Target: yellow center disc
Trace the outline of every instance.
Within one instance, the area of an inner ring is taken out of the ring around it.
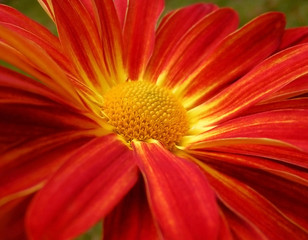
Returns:
[[[128,82],[117,85],[108,91],[104,96],[103,112],[108,117],[108,123],[114,126],[116,132],[124,137],[127,142],[129,142],[135,139],[142,141],[153,139],[157,140],[170,149],[175,145],[188,130],[188,123],[186,111],[174,96],[173,94],[166,89],[157,86],[151,83],[140,81]]]

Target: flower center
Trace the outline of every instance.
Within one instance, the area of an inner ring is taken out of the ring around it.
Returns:
[[[182,105],[177,100],[171,92],[166,89],[157,86],[151,83],[140,81],[128,82],[117,85],[108,91],[104,96],[103,112],[108,118],[108,123],[114,126],[116,132],[124,137],[127,142],[129,142],[135,139],[142,141],[153,139],[160,141],[164,146],[171,150],[174,146],[188,130],[188,123],[186,111]]]

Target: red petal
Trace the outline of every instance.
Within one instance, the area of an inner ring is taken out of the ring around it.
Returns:
[[[303,94],[308,93],[308,75],[304,75],[295,80],[270,96],[262,102],[269,102],[282,100],[294,97],[299,96]]]
[[[126,0],[114,0],[114,4],[116,8],[117,12],[121,27],[122,28],[124,27],[125,17],[126,17],[126,13],[128,6],[128,1]]]
[[[210,38],[207,43],[213,42],[212,32],[210,26],[213,25],[217,16],[212,17],[209,19],[203,17],[218,8],[212,4],[195,4],[188,7],[179,9],[171,12],[163,18],[158,28],[155,43],[154,51],[145,74],[145,79],[155,82],[164,69],[166,72],[172,65],[176,64],[179,57],[186,57],[190,52],[185,48],[192,49],[189,48],[191,44],[196,48],[201,45],[202,45],[206,37]],[[198,57],[202,55],[207,46],[205,41],[202,51]],[[219,34],[216,33],[215,37],[219,38]],[[187,54],[182,54],[184,49]],[[224,21],[222,16],[220,20]],[[225,26],[221,27],[223,31]],[[198,23],[198,27],[194,25]],[[226,24],[227,29],[228,24]],[[200,41],[200,45],[198,43]]]
[[[98,138],[79,149],[71,158],[54,176],[40,192],[36,196],[27,214],[26,225],[31,239],[67,239],[72,238],[83,232],[105,216],[121,199],[130,189],[135,183],[137,179],[137,169],[134,164],[131,152],[124,144],[116,139],[113,135]],[[54,203],[51,206],[50,202]]]
[[[211,160],[204,158],[205,161],[210,161],[212,165],[231,176],[250,186],[260,194],[270,201],[281,211],[287,216],[299,225],[308,230],[308,203],[304,200],[308,193],[308,175],[306,171],[302,169],[283,166],[282,164],[278,164],[273,161],[255,158],[250,158],[246,156],[226,154],[217,154],[217,156]],[[254,164],[253,161],[262,163],[262,160],[266,163],[258,167],[259,164]],[[251,161],[248,164],[244,161]]]
[[[307,43],[308,41],[308,27],[296,27],[298,28],[293,28],[285,30],[285,32],[283,36],[282,41],[280,45],[280,50],[285,49],[292,46],[303,43]]]
[[[14,240],[27,239],[24,224],[24,216],[29,203],[32,198],[32,196],[28,197],[20,198],[5,205],[0,207],[0,226],[1,238],[7,240]]]
[[[290,109],[294,110],[299,109],[308,109],[308,98],[297,98],[295,99],[286,100],[280,101],[267,103],[256,105],[250,108],[246,111],[245,110],[244,115],[248,115],[258,113],[276,110]]]
[[[50,16],[53,21],[55,21],[54,11],[53,8],[52,4],[52,0],[38,0],[38,1],[47,14]]]
[[[255,157],[261,157],[267,159],[271,159],[278,162],[295,167],[304,168],[308,168],[308,156],[306,152],[301,151],[297,149],[284,146],[278,146],[270,145],[264,140],[263,144],[251,143],[231,144],[226,144],[218,146],[213,145],[211,148],[206,148],[206,151],[211,151],[240,154]],[[196,150],[199,151],[200,149]]]
[[[252,225],[243,219],[242,219],[225,206],[221,206],[223,209],[224,214],[234,236],[234,239],[241,240],[269,240],[253,225]]]
[[[26,142],[17,142],[3,154],[3,160],[0,167],[0,205],[19,197],[35,192],[41,188],[49,177],[65,163],[70,156],[85,143],[91,140],[91,137],[84,136],[67,132],[60,134],[55,134],[44,137],[38,138],[34,140]]]
[[[252,138],[265,138],[279,140],[294,145],[299,148],[306,150],[308,150],[308,121],[307,123],[308,115],[308,110],[297,110],[281,110],[259,113],[238,118],[226,122],[211,130],[205,132],[201,141],[200,144],[206,141],[221,139]]]
[[[140,180],[139,182],[121,202],[104,220],[104,240],[123,240],[121,239],[130,240],[155,240],[160,239],[155,225],[153,219],[146,197],[145,192],[144,185]]]
[[[118,83],[127,79],[126,73],[124,73],[123,58],[122,54],[123,52],[122,31],[113,0],[107,0],[103,1],[99,0],[95,0],[96,7],[99,15],[101,35],[102,41],[102,51],[105,61],[105,69],[109,72],[110,76],[109,77],[114,79],[116,83]]]
[[[61,103],[61,105],[70,105],[65,99],[53,92],[44,85],[36,81],[18,73],[0,66],[0,89],[1,93],[0,102],[3,103],[29,103],[34,104],[37,102],[42,105],[51,105],[55,102]]]
[[[308,233],[285,216],[271,203],[257,192],[245,184],[237,180],[219,172],[208,166],[200,162],[199,161],[200,166],[204,169],[208,179],[215,190],[220,200],[230,209],[249,223],[257,227],[268,239],[283,240],[294,239],[294,235],[298,239],[307,239]],[[263,181],[259,177],[257,181]],[[275,185],[275,187],[279,187],[279,185]],[[268,184],[272,183],[267,181]]]
[[[217,239],[219,230],[219,215],[215,197],[203,174],[200,171],[192,162],[177,157],[165,149],[157,143],[132,142],[137,163],[143,175],[146,185],[148,197],[152,211],[164,238],[169,239],[197,239],[201,236],[205,239]]]
[[[103,59],[102,52],[102,45],[98,30],[98,27],[85,7],[79,0],[73,0],[60,2],[54,0],[52,1],[55,14],[58,32],[61,43],[62,44],[64,53],[70,58],[76,70],[80,77],[78,79],[93,90],[102,91],[106,91],[111,86],[115,84],[112,78],[109,77],[108,68]]]
[[[158,19],[164,7],[164,0],[151,1],[153,0],[145,0],[141,1],[137,0],[130,0],[128,6],[124,29],[124,44],[126,51],[126,58],[125,62],[128,70],[130,79],[136,80],[143,72],[153,51],[155,35],[155,28]]]
[[[307,56],[308,52],[308,45],[305,44],[290,48],[271,57],[260,64],[242,78],[226,88],[210,100],[199,106],[191,110],[190,114],[191,118],[201,119],[205,125],[213,125],[231,118],[275,92],[302,75],[308,73],[308,60]]]
[[[179,91],[187,97],[187,101],[191,101],[195,105],[211,97],[223,88],[246,73],[257,64],[270,55],[278,48],[285,24],[284,16],[279,13],[269,13],[260,16],[244,26],[242,28],[226,37],[212,52],[192,75],[187,78],[182,86],[179,86]],[[190,95],[193,99],[189,99]]]
[[[238,167],[254,169],[265,171],[272,174],[304,185],[308,185],[308,173],[302,170],[302,168],[298,168],[298,166],[287,165],[274,159],[255,156],[251,156],[229,152],[225,152],[224,148],[216,148],[215,151],[209,149],[205,149],[193,151],[190,151],[190,154],[206,162],[214,164],[231,164]],[[306,153],[306,159],[308,156]]]
[[[45,75],[45,77],[39,79],[51,89],[64,97],[62,98],[68,99],[68,102],[79,102],[75,99],[79,98],[74,90],[70,81],[63,70],[57,64],[47,53],[47,52],[34,42],[32,40],[25,38],[17,32],[7,27],[2,23],[0,23],[0,31],[1,37],[5,43],[0,41],[0,49],[5,51],[3,52],[6,54],[12,55],[10,56],[2,55],[1,53],[0,58],[14,64],[16,61],[19,67],[25,65],[25,69],[28,70],[30,69],[31,73],[35,72],[40,71],[40,76]],[[17,59],[13,59],[16,57],[17,55]]]
[[[221,227],[219,233],[218,240],[234,240],[233,235],[231,231],[230,227],[225,216],[221,210],[220,208],[221,223],[220,225]]]
[[[46,51],[52,58],[55,61],[63,68],[66,69],[70,66],[67,59],[61,54],[62,49],[58,38],[51,33],[51,32],[41,25],[37,23],[31,19],[25,16],[16,10],[10,7],[5,5],[0,5],[0,22],[5,23],[5,26],[18,33],[24,37],[34,42]]]

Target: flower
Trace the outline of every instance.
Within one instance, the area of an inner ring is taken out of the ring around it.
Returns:
[[[4,67],[0,68],[0,149],[1,153],[0,172],[0,232],[3,239],[73,239],[104,218],[104,239],[207,239],[211,240],[244,239],[308,239],[308,171],[308,111],[307,84],[308,62],[307,27],[285,29],[284,14],[273,12],[262,15],[238,29],[238,16],[232,9],[218,7],[212,4],[197,4],[173,11],[164,16],[155,29],[164,5],[164,1],[136,0],[125,1],[41,0],[41,5],[57,25],[58,37],[53,35],[45,28],[8,6],[0,5],[0,43],[1,59],[17,67],[26,74],[15,72]]]

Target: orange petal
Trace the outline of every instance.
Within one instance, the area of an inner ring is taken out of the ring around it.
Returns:
[[[209,126],[224,121],[233,117],[269,96],[297,78],[308,73],[308,58],[306,57],[308,53],[308,44],[304,44],[294,47],[293,47],[274,55],[261,63],[243,77],[225,89],[208,101],[196,107],[188,112],[191,118],[197,121],[202,119],[202,124]]]
[[[14,51],[11,56],[12,64],[16,61],[21,65],[24,61],[26,64],[25,69],[33,69],[33,65],[36,71],[41,71],[41,74],[49,76],[39,80],[43,81],[49,88],[60,94],[69,101],[78,102],[77,98],[79,98],[74,90],[70,81],[66,75],[65,71],[59,67],[59,65],[49,56],[47,52],[34,42],[32,40],[25,38],[17,32],[9,28],[4,24],[0,22],[0,32],[2,40],[5,42],[6,48],[0,40],[0,45],[5,51],[5,53],[10,53],[10,51]],[[7,56],[0,55],[5,61]],[[19,59],[13,59],[16,55]],[[11,48],[6,47],[8,46]]]
[[[70,66],[68,61],[66,57],[61,53],[62,49],[58,38],[51,33],[48,29],[32,20],[16,10],[8,6],[4,5],[0,5],[0,22],[5,23],[5,26],[16,32],[22,36],[34,42],[46,51],[52,58],[59,65],[64,69],[68,70],[69,66]]]
[[[109,77],[114,79],[116,83],[118,83],[127,80],[127,75],[124,71],[123,60],[123,46],[122,31],[116,10],[113,0],[107,0],[103,1],[99,0],[95,0],[96,7],[98,12],[99,18],[102,43],[102,53],[105,60],[105,67],[108,72],[110,76]]]
[[[241,216],[244,220],[258,228],[268,239],[275,239],[280,240],[293,239],[295,235],[297,239],[307,239],[308,235],[308,232],[296,224],[285,215],[278,210],[276,206],[249,186],[238,180],[217,171],[213,168],[198,161],[199,164],[204,170],[208,179],[219,198],[226,206],[239,216]],[[264,183],[271,184],[271,182],[265,180]],[[263,181],[260,177],[255,181]],[[243,173],[237,173],[237,176],[241,176]],[[279,187],[279,185],[275,185],[275,187]],[[258,171],[251,171],[256,173]]]
[[[202,45],[206,37],[209,37],[208,44],[212,39],[212,33],[210,26],[215,19],[215,17],[211,17],[210,19],[204,19],[205,16],[218,8],[212,4],[196,4],[173,11],[163,17],[161,22],[158,27],[155,40],[154,50],[146,70],[144,78],[155,83],[162,71],[170,70],[171,66],[176,64],[179,57],[184,58],[191,52],[185,48],[189,48],[192,43],[196,50],[201,45]],[[202,50],[198,57],[203,56],[204,49]],[[196,55],[198,54],[197,50],[193,51]],[[207,44],[202,48],[207,49]],[[195,42],[201,41],[200,45]],[[219,20],[223,21],[223,17]],[[182,53],[185,50],[185,54]],[[224,30],[225,26],[222,27]],[[194,25],[198,24],[198,26]]]
[[[304,109],[308,109],[308,98],[296,98],[294,99],[284,100],[266,103],[256,105],[250,108],[242,114],[245,115],[250,115],[252,114],[264,112],[276,110],[291,109],[289,110]]]
[[[190,107],[194,106],[210,98],[234,81],[245,74],[256,65],[269,56],[278,48],[284,30],[285,20],[283,15],[279,13],[269,13],[260,16],[250,22],[237,31],[236,31],[225,38],[207,57],[196,71],[187,78],[184,83],[178,86],[177,92],[185,97],[184,101],[187,101],[186,105]]]
[[[238,118],[231,120],[203,133],[202,136],[197,136],[199,140],[191,145],[195,145],[201,144],[205,141],[224,139],[249,138],[262,138],[278,140],[295,146],[301,149],[308,150],[308,123],[306,120],[308,117],[308,110],[296,109],[279,110],[259,113]]]
[[[226,218],[227,223],[228,222],[234,237],[234,239],[241,240],[268,240],[268,238],[261,233],[253,224],[251,224],[243,219],[239,216],[238,216],[233,212],[225,206],[221,206],[223,209],[224,214]]]
[[[292,28],[285,30],[280,46],[279,50],[285,49],[292,46],[303,43],[307,43],[308,41],[308,27],[304,26],[306,27],[300,27]]]
[[[276,159],[266,158],[250,155],[252,156],[236,153],[231,152],[233,151],[228,152],[223,148],[216,148],[215,151],[208,149],[204,149],[189,151],[189,153],[197,158],[202,160],[207,163],[220,165],[227,164],[239,167],[252,169],[261,170],[285,179],[304,185],[308,186],[308,174],[302,168],[298,168],[298,166],[289,164],[287,167],[285,163],[277,161]],[[308,157],[306,154],[306,158]],[[293,152],[296,153],[296,151]]]
[[[41,189],[49,177],[64,164],[71,155],[84,144],[91,140],[92,137],[79,135],[69,132],[65,132],[61,134],[55,134],[33,140],[26,139],[27,142],[17,142],[3,154],[2,152],[3,160],[0,167],[0,206],[10,201],[19,197],[28,195]]]
[[[107,90],[116,83],[109,76],[108,71],[108,67],[103,59],[102,50],[102,45],[99,33],[98,26],[96,26],[95,21],[84,5],[78,0],[71,0],[62,2],[56,1],[52,1],[55,14],[56,22],[60,41],[63,47],[63,51],[71,61],[76,71],[79,75],[78,80],[88,86],[94,91],[97,91],[101,93]]]
[[[28,197],[20,198],[5,205],[0,207],[0,226],[1,238],[7,240],[14,240],[27,239],[26,233],[24,225],[24,218],[28,205],[30,202],[32,198],[32,196],[26,196]]]
[[[208,184],[206,178],[194,164],[188,160],[177,157],[165,149],[158,143],[147,143],[134,141],[132,143],[137,163],[143,175],[146,185],[148,197],[153,214],[164,238],[177,240],[184,239],[196,239],[201,236],[206,239],[217,239],[220,227],[219,223],[220,221],[216,200],[211,188]]]
[[[122,29],[124,26],[126,15],[126,13],[128,5],[128,1],[126,0],[114,0],[114,4],[116,8],[118,16],[120,23]]]
[[[295,97],[308,93],[308,75],[303,75],[305,76],[302,76],[292,82],[288,84],[284,87],[270,96],[266,99],[263,100],[263,102],[269,102],[282,100]]]
[[[104,240],[141,240],[145,239],[150,240],[155,240],[159,239],[159,235],[158,230],[155,225],[147,200],[143,183],[141,179],[134,187],[108,216],[104,220]]]
[[[110,135],[104,137],[98,138],[90,142],[79,149],[54,176],[35,197],[27,214],[26,223],[28,231],[29,237],[34,240],[43,239],[70,239],[77,236],[89,228],[111,211],[114,207],[132,187],[136,183],[137,177],[137,169],[133,161],[132,153],[122,142],[118,141],[114,135]]]
[[[52,4],[52,0],[38,0],[38,1],[47,14],[48,14],[53,21],[55,21],[54,11],[53,8]]]
[[[308,194],[308,173],[303,169],[287,167],[276,163],[273,161],[244,156],[231,154],[217,154],[211,161],[204,157],[204,161],[211,162],[210,164],[214,166],[230,176],[239,180],[250,186],[260,194],[270,201],[289,218],[297,224],[308,231],[308,212],[306,211],[308,208],[308,203],[304,200],[306,195]],[[249,161],[248,165],[245,161]],[[254,160],[257,164],[253,164]],[[258,164],[263,162],[263,164]]]
[[[135,80],[142,75],[153,51],[154,46],[155,34],[155,28],[158,19],[164,7],[164,0],[151,1],[153,0],[145,0],[141,1],[137,0],[130,0],[128,4],[127,14],[125,20],[124,33],[125,58],[125,64],[127,68],[129,75],[129,79]]]

